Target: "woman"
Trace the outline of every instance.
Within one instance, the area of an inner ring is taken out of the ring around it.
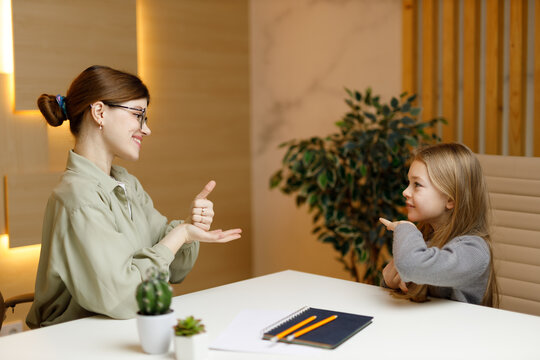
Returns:
[[[69,152],[66,170],[60,182],[49,198],[44,219],[41,252],[35,290],[35,299],[26,321],[31,328],[50,325],[97,314],[122,319],[133,317],[136,313],[135,290],[150,267],[169,268],[171,283],[181,282],[193,266],[199,252],[199,242],[222,243],[240,238],[241,229],[209,231],[214,215],[212,202],[207,199],[216,182],[210,181],[193,202],[190,217],[185,221],[169,221],[153,207],[152,201],[137,179],[120,166],[111,165],[115,157],[127,160],[138,160],[144,137],[151,135],[147,122],[147,107],[150,99],[148,90],[139,77],[104,66],[92,66],[81,73],[71,84],[66,97],[42,94],[38,100],[38,107],[50,126],[60,126],[65,120],[69,120],[71,133],[75,136],[75,148]]]

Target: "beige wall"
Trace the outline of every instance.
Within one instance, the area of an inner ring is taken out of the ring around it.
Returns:
[[[249,148],[249,99],[248,4],[246,0],[160,1],[145,0],[139,2],[142,26],[141,39],[143,49],[140,59],[141,75],[151,91],[151,102],[149,110],[149,121],[153,134],[145,143],[145,150],[140,161],[129,166],[152,197],[157,208],[171,218],[186,217],[192,200],[209,180],[215,179],[218,185],[210,197],[216,205],[215,228],[241,227],[244,231],[243,238],[230,244],[218,245],[202,244],[199,261],[183,284],[175,287],[175,295],[248,278],[251,274],[251,223],[249,181],[250,171]]]
[[[160,211],[170,218],[183,218],[187,216],[191,200],[210,179],[217,180],[217,186],[210,198],[214,201],[216,211],[215,226],[222,228],[240,227],[245,231],[242,239],[230,244],[201,246],[200,258],[184,283],[174,287],[177,295],[251,277],[251,244],[249,120],[248,1],[244,0],[212,1],[138,0],[139,73],[150,89],[152,99],[149,111],[149,124],[153,133],[146,141],[138,163],[118,162],[138,177]],[[53,171],[62,170],[72,141],[66,127],[46,129],[44,121],[36,114],[19,114],[11,116],[21,129],[37,127],[48,143],[47,151],[40,151],[36,165],[36,151],[28,152],[34,156],[14,163],[21,153],[32,149],[32,137],[22,137],[0,153],[0,169],[2,174],[7,171],[7,165],[32,170],[37,166]],[[0,289],[6,298],[33,290],[39,252],[37,247],[7,249],[5,236],[0,240]],[[4,90],[9,87],[8,75],[0,75],[0,114],[12,114],[12,109]],[[28,306],[21,306],[14,314],[8,313],[7,322],[25,318]],[[8,135],[3,129],[9,129],[4,116],[0,122],[0,138],[14,137],[12,132]],[[24,147],[14,154],[21,141],[28,141],[30,148]]]
[[[348,275],[336,259],[337,254],[330,245],[319,243],[311,233],[311,220],[305,207],[296,209],[293,196],[287,196],[276,190],[269,191],[269,178],[280,166],[284,150],[277,148],[278,144],[289,139],[329,134],[337,129],[334,124],[346,111],[344,86],[364,91],[369,85],[386,99],[401,93],[401,0],[374,1],[370,0],[340,1],[279,0],[273,1],[259,1],[253,0],[250,12],[251,59],[252,185],[253,254],[254,276],[286,269],[293,269],[348,279]]]

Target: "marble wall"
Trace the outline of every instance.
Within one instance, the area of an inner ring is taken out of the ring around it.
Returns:
[[[253,276],[287,269],[292,269],[348,279],[348,275],[336,259],[337,254],[330,245],[319,243],[311,232],[311,220],[306,207],[296,208],[294,198],[269,189],[269,178],[280,166],[284,151],[277,146],[288,139],[328,134],[337,130],[334,124],[346,111],[344,87],[361,90],[370,87],[385,100],[401,93],[401,0],[250,0],[251,108]]]

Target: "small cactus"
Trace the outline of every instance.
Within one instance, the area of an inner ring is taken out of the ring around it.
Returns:
[[[175,332],[175,336],[192,336],[201,333],[205,332],[205,325],[201,323],[201,319],[196,319],[192,316],[188,316],[187,318],[183,319],[178,319],[177,324],[173,327]]]
[[[141,315],[157,315],[166,313],[169,309],[172,297],[172,288],[167,282],[168,275],[168,271],[159,271],[154,267],[148,270],[147,275],[147,279],[141,282],[137,288],[136,293],[136,298]]]

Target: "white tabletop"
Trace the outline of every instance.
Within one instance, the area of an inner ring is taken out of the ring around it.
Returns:
[[[323,359],[370,359],[404,358],[425,359],[540,359],[540,317],[450,301],[434,299],[426,303],[418,304],[393,298],[383,288],[332,278],[293,271],[284,271],[173,298],[173,308],[178,317],[193,315],[204,320],[211,341],[224,331],[238,313],[246,309],[280,310],[292,312],[306,305],[321,308],[372,316],[374,322],[334,350],[323,350]],[[138,338],[135,320],[113,320],[102,317],[92,317],[0,338],[0,359],[174,359],[174,352],[163,355],[148,355],[142,352]],[[208,359],[292,359],[300,356],[232,352],[212,350]]]

